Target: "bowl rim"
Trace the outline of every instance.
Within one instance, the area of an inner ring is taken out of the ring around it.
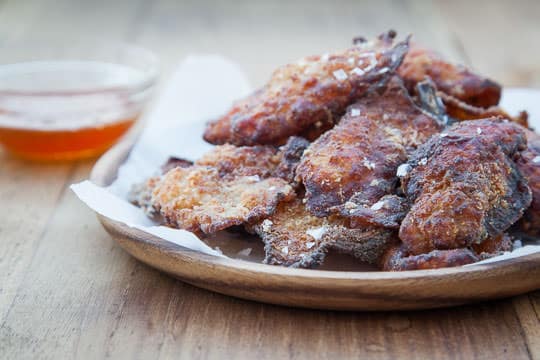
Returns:
[[[94,44],[98,44],[114,50],[131,51],[137,53],[137,57],[142,60],[148,65],[148,69],[141,70],[143,75],[140,79],[127,81],[125,84],[116,85],[84,87],[65,90],[30,90],[2,89],[0,86],[0,95],[5,96],[17,97],[38,96],[50,97],[67,96],[86,96],[95,94],[112,93],[123,93],[130,94],[143,92],[151,88],[157,83],[160,72],[160,62],[158,56],[152,51],[140,45],[123,41],[119,41],[105,40],[91,37],[81,38],[76,37],[71,40],[89,45]],[[61,62],[100,63],[105,63],[117,65],[121,65],[132,68],[137,68],[131,64],[123,64],[120,62],[86,59],[82,56],[71,59],[63,58],[39,57],[25,61],[21,61],[0,63],[0,69],[13,65],[48,62],[63,63]],[[0,54],[4,50],[15,52],[17,47],[24,48],[28,48],[28,42],[23,44],[17,43],[13,44],[7,43],[0,45]],[[58,47],[59,50],[66,47],[70,40],[67,37],[66,39],[47,42],[47,47],[50,48]]]

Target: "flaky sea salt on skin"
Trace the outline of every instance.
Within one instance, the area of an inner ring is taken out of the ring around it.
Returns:
[[[262,223],[262,230],[265,232],[269,232],[273,223],[271,220],[267,219],[265,219]]]
[[[361,76],[365,74],[365,71],[357,67],[355,67],[355,68],[351,70],[351,74],[352,73],[356,75]]]
[[[376,165],[375,163],[370,161],[366,159],[364,159],[363,163],[364,167],[365,167],[370,170],[371,170],[375,169]]]
[[[385,202],[381,200],[382,201],[379,201],[374,204],[370,207],[371,210],[375,210],[375,211],[379,210],[384,207]]]
[[[336,79],[340,81],[346,80],[348,77],[346,73],[343,69],[340,69],[335,71],[334,70],[333,74]]]
[[[316,240],[320,240],[325,233],[326,231],[326,227],[322,226],[317,228],[307,230],[306,233],[308,235],[312,237]]]
[[[411,169],[411,167],[409,164],[405,163],[406,164],[401,164],[398,168],[396,174],[397,177],[403,177],[407,175]]]

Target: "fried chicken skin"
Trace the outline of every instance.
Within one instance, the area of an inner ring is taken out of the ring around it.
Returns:
[[[133,185],[128,194],[128,201],[133,204],[141,208],[146,215],[151,218],[155,218],[158,214],[152,203],[152,193],[155,188],[160,180],[160,176],[155,176],[149,178],[143,182],[139,183]]]
[[[264,243],[266,256],[264,262],[268,264],[281,265],[293,267],[311,268],[321,264],[326,254],[328,247],[326,240],[322,238],[322,234],[328,223],[327,219],[315,217],[306,210],[300,199],[290,202],[282,202],[274,214],[253,226],[252,230],[260,236]]]
[[[360,229],[354,229],[348,228],[344,219],[337,217],[316,217],[309,213],[301,199],[297,199],[291,202],[282,202],[278,207],[275,213],[248,229],[260,235],[265,245],[266,258],[264,262],[268,264],[307,268],[314,268],[322,263],[329,249],[334,249],[355,256],[359,261],[376,264],[383,253],[395,237],[395,233],[389,230],[375,227],[367,227]]]
[[[446,250],[433,250],[426,254],[412,255],[408,255],[403,246],[398,244],[387,249],[380,260],[380,267],[386,271],[398,271],[428,269],[432,269],[461,266],[472,263],[501,254],[512,249],[512,238],[508,235],[504,233],[488,239],[479,244],[473,244],[470,248],[466,248]]]
[[[134,185],[128,194],[128,200],[133,204],[140,207],[150,217],[155,217],[157,214],[152,204],[152,192],[160,180],[160,176],[154,176],[149,178],[145,181]],[[170,157],[161,167],[161,175],[176,167],[182,167],[184,168],[193,165],[193,162],[188,160],[175,157]]]
[[[517,229],[531,236],[540,236],[540,135],[531,130],[525,130],[528,143],[527,149],[521,153],[522,156],[517,160],[517,165],[519,169],[528,181],[528,184],[531,189],[533,199],[531,205],[517,224]]]
[[[402,182],[403,192],[412,205],[411,209],[402,222],[399,232],[399,236],[407,253],[411,255],[426,254],[434,250],[458,249],[483,242],[487,237],[499,235],[519,219],[531,202],[531,192],[525,179],[513,161],[526,146],[525,133],[520,126],[511,122],[492,119],[458,122],[443,133],[435,135],[416,151],[405,166]]]
[[[480,259],[474,252],[468,249],[437,250],[433,250],[428,253],[408,256],[401,246],[395,246],[388,250],[381,259],[381,263],[380,267],[385,271],[400,271],[413,270],[432,269],[461,266],[479,261]]]
[[[428,77],[433,80],[439,90],[473,106],[487,108],[498,104],[501,96],[501,86],[495,82],[472,72],[464,66],[450,63],[435,52],[421,47],[416,44],[412,44],[410,50],[403,61],[397,72],[404,80],[408,88],[413,91],[416,84]]]
[[[424,142],[432,135],[440,131],[443,127],[435,119],[423,113],[412,101],[405,88],[396,84],[387,89],[382,95],[372,94],[362,99],[350,107],[345,115],[338,124],[310,145],[297,168],[297,176],[306,188],[307,209],[316,216],[326,216],[332,213],[339,213],[347,217],[361,217],[367,221],[371,219],[373,224],[383,225],[374,212],[385,208],[385,202],[378,203],[385,195],[394,194],[398,180],[396,173],[398,166],[406,161],[408,153]],[[395,204],[389,201],[386,205]]]
[[[499,255],[505,252],[511,251],[513,247],[513,239],[509,234],[503,233],[496,236],[491,237],[482,242],[478,244],[472,244],[471,249],[482,259],[483,259]]]
[[[217,147],[188,167],[175,167],[162,176],[152,189],[151,204],[169,226],[184,229],[200,235],[213,233],[235,225],[253,222],[272,214],[279,202],[294,198],[294,190],[286,180],[272,176],[275,169],[279,166],[280,157],[275,148],[266,146],[250,147],[235,147],[229,144]]]
[[[281,178],[287,181],[296,188],[300,185],[296,180],[296,170],[306,149],[307,149],[310,144],[305,138],[295,136],[288,139],[286,144],[281,147],[278,153],[279,159],[279,163],[273,172],[273,176]]]
[[[376,41],[353,47],[342,52],[328,55],[307,57],[294,64],[284,66],[275,71],[270,80],[265,86],[248,97],[238,102],[223,116],[208,124],[204,134],[204,139],[213,144],[231,143],[237,145],[271,144],[275,145],[284,144],[289,136],[300,135],[312,140],[331,127],[345,111],[346,107],[364,95],[371,89],[378,87],[389,79],[400,64],[408,49],[408,40],[394,45],[395,32],[380,35]]]
[[[477,107],[464,102],[443,92],[438,92],[438,96],[443,100],[446,113],[453,119],[461,121],[465,120],[482,119],[493,117],[499,117],[510,120],[521,125],[522,126],[528,128],[528,114],[526,111],[522,111],[516,116],[509,115],[505,110],[498,106],[492,106],[487,108]]]

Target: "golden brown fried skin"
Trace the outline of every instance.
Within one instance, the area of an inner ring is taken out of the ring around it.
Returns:
[[[442,92],[438,92],[438,94],[445,104],[446,112],[451,117],[456,120],[464,120],[483,119],[493,117],[499,117],[510,120],[524,127],[528,128],[528,113],[525,111],[520,112],[517,116],[511,116],[503,109],[497,106],[492,106],[488,108],[483,108],[470,105],[456,98]]]
[[[339,211],[340,215],[348,219],[351,228],[361,228],[367,226],[379,226],[390,229],[398,229],[403,219],[409,210],[409,204],[405,198],[395,195],[385,195],[376,202],[370,206],[362,205],[362,201],[357,199],[362,197],[362,194],[355,194],[344,204],[331,209]]]
[[[328,223],[327,219],[314,217],[306,211],[305,207],[299,199],[292,202],[282,202],[278,207],[274,214],[253,226],[253,231],[259,235],[265,244],[266,259],[263,261],[268,264],[308,268],[314,267],[320,264],[324,259],[328,247],[326,240],[322,238],[322,234],[325,230]]]
[[[142,183],[134,184],[128,194],[128,198],[129,202],[139,207],[143,210],[146,215],[152,218],[156,216],[157,212],[152,203],[152,193],[154,189],[160,181],[160,176],[156,176],[148,179]]]
[[[348,217],[362,217],[367,221],[368,216],[375,224],[384,225],[375,220],[379,217],[367,214],[384,208],[385,202],[378,204],[383,196],[394,193],[397,181],[396,172],[399,165],[406,161],[408,152],[427,140],[432,135],[443,128],[436,120],[426,115],[416,107],[403,87],[393,85],[382,95],[372,94],[351,106],[339,124],[312,143],[306,151],[297,169],[297,176],[303,183],[306,189],[307,208],[316,216],[325,216],[336,212]]]
[[[512,249],[512,238],[508,235],[504,233],[488,239],[479,244],[473,244],[471,248],[467,248],[447,250],[434,250],[426,254],[412,255],[408,255],[406,251],[402,245],[397,244],[389,248],[380,259],[380,266],[383,270],[390,271],[419,270],[417,269],[432,269],[448,267],[454,267],[472,263],[501,254]]]
[[[307,57],[297,63],[284,66],[275,71],[267,85],[250,96],[236,103],[228,113],[215,121],[209,123],[204,134],[204,139],[213,144],[229,143],[239,145],[270,144],[277,145],[285,143],[289,136],[299,135],[312,140],[331,127],[345,111],[347,107],[371,89],[387,81],[401,62],[408,49],[408,41],[393,45],[393,35],[383,34],[375,42],[353,47],[343,52],[327,55]]]
[[[540,236],[540,135],[531,130],[525,130],[528,143],[527,149],[521,153],[522,156],[516,161],[519,169],[528,181],[528,184],[531,189],[533,199],[531,205],[527,210],[522,218],[517,225],[518,229],[531,236]]]
[[[271,177],[273,172],[279,164],[280,158],[274,147],[235,147],[228,144],[216,148],[188,167],[176,167],[165,174],[153,188],[151,199],[151,204],[160,214],[169,226],[184,229],[199,234],[209,234],[236,225],[253,222],[272,214],[279,202],[294,198],[294,191],[287,181],[276,177]]]
[[[512,250],[513,246],[513,239],[509,234],[503,233],[496,236],[491,237],[487,239],[481,243],[477,244],[472,244],[471,249],[483,259],[499,255],[505,252]]]
[[[299,184],[295,179],[297,167],[302,157],[304,152],[310,144],[307,140],[301,137],[290,137],[286,144],[280,147],[278,154],[279,158],[279,164],[273,171],[273,176],[284,179],[296,188]]]
[[[464,66],[449,63],[433,51],[425,49],[415,44],[414,43],[397,72],[405,81],[408,88],[413,91],[416,84],[421,81],[427,76],[433,80],[439,90],[467,103],[474,106],[487,108],[498,104],[501,96],[501,86],[493,81],[472,72]]]
[[[513,160],[526,145],[525,133],[519,125],[494,119],[486,119],[457,123],[443,133],[434,136],[414,153],[408,163],[408,172],[402,179],[403,191],[413,206],[401,224],[399,235],[405,246],[406,251],[411,255],[425,254],[433,250],[457,249],[480,243],[490,236],[495,236],[504,231],[519,219],[531,202],[531,192],[525,180]]]
[[[155,217],[157,214],[151,202],[152,196],[152,192],[160,180],[160,176],[154,176],[144,181],[144,182],[133,185],[132,188],[128,194],[128,200],[133,204],[142,208],[145,213],[150,217]],[[188,160],[174,157],[170,157],[161,167],[161,175],[176,167],[188,167],[194,164],[193,162]]]
[[[266,254],[265,263],[293,267],[313,268],[321,264],[329,248],[353,255],[360,261],[375,264],[395,236],[394,232],[380,228],[370,227],[359,229],[351,229],[346,226],[346,220],[335,217],[328,218],[315,217],[308,212],[301,199],[297,199],[293,202],[281,202],[274,214],[250,228],[260,236],[264,242]]]
[[[385,271],[403,271],[410,270],[433,269],[448,267],[454,267],[473,263],[481,260],[474,252],[468,249],[437,250],[433,250],[427,253],[423,254],[407,256],[401,246],[395,246],[385,253],[381,260],[381,268]]]

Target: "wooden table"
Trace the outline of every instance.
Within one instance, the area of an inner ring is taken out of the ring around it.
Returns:
[[[137,262],[121,250],[102,229],[93,213],[77,200],[68,188],[69,184],[87,178],[94,161],[60,165],[42,165],[22,162],[0,153],[0,358],[220,358],[389,358],[540,358],[540,291],[506,300],[440,310],[400,313],[346,313],[300,310],[260,304],[226,297],[186,285]],[[286,1],[262,3],[239,1],[143,1],[0,0],[0,42],[14,39],[22,42],[31,37],[61,38],[86,35],[136,42],[156,51],[163,60],[164,77],[181,58],[191,52],[221,53],[242,64],[256,85],[262,83],[276,65],[310,54],[346,46],[353,35],[377,33],[391,27],[443,52],[452,58],[472,65],[509,86],[540,86],[540,2],[492,1],[475,2],[373,1]]]

